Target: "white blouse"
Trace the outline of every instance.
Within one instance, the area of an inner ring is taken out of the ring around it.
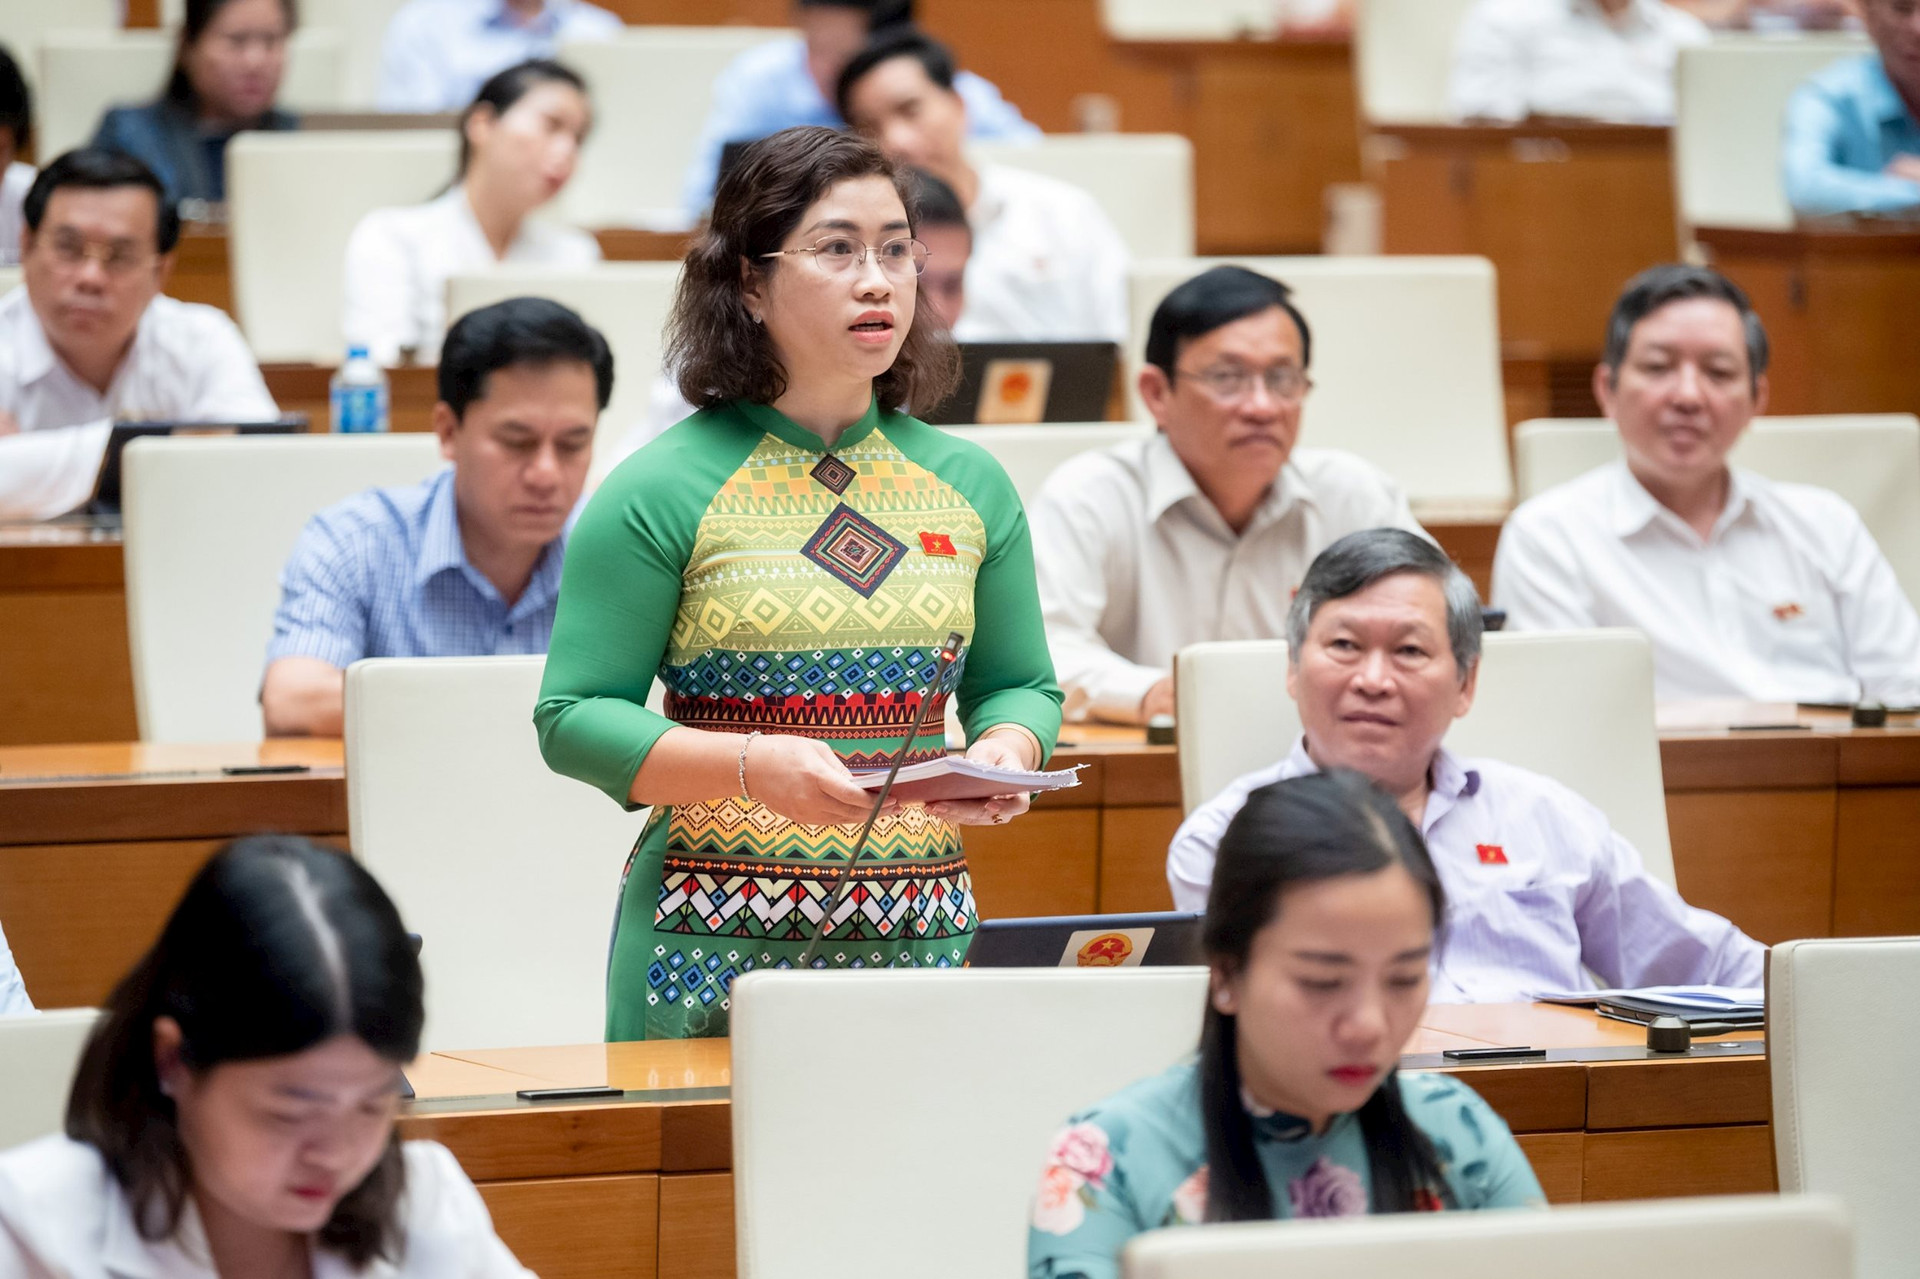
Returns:
[[[367,346],[373,358],[386,365],[399,364],[402,348],[412,348],[417,362],[436,363],[449,318],[446,313],[448,280],[457,274],[485,271],[500,262],[571,268],[595,265],[602,258],[596,239],[583,230],[537,219],[526,219],[503,258],[496,258],[459,183],[424,205],[374,210],[363,217],[348,241],[344,270],[343,334],[346,346]]]
[[[10,1279],[218,1279],[207,1252],[204,1233],[190,1200],[175,1236],[155,1244],[140,1237],[127,1198],[94,1146],[52,1135],[0,1154],[0,1275]],[[378,1261],[358,1271],[337,1254],[317,1249],[311,1254],[313,1279],[534,1279],[496,1236],[483,1201],[450,1152],[434,1142],[416,1141],[402,1145],[407,1187],[402,1204],[402,1245],[398,1262]]]

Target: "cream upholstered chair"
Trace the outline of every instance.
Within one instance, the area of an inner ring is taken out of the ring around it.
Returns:
[[[366,660],[349,667],[346,683],[346,752],[350,846],[392,895],[410,929],[422,935],[428,1011],[423,1046],[428,1050],[579,1043],[603,1038],[608,945],[623,862],[645,820],[579,781],[554,773],[543,762],[532,717],[545,658],[507,657]]]
[[[1442,124],[1454,122],[1448,92],[1458,28],[1474,0],[1359,0],[1353,40],[1354,62],[1363,120],[1372,123],[1413,124]]]
[[[1920,1093],[1913,1081],[1911,1064],[1920,1057],[1920,1014],[1909,996],[1920,982],[1920,936],[1789,941],[1770,951],[1767,1032],[1776,1161],[1781,1191],[1838,1195],[1856,1222],[1859,1279],[1913,1276],[1920,1253],[1920,1223],[1912,1209],[1920,1184],[1914,1151],[1920,1139]]]
[[[980,445],[995,457],[1012,480],[1023,504],[1031,502],[1053,470],[1072,456],[1147,437],[1154,431],[1149,423],[1094,423],[1080,424],[1046,423],[1029,425],[955,426],[943,428],[953,435]]]
[[[108,107],[148,102],[160,94],[171,66],[175,39],[173,32],[156,30],[62,31],[44,36],[40,49],[41,76],[38,106],[38,154],[50,158],[90,140]],[[345,41],[339,31],[302,27],[288,41],[288,64],[276,105],[290,110],[335,109],[343,103],[346,56]]]
[[[1781,178],[1781,145],[1784,110],[1795,89],[1809,76],[1842,57],[1870,51],[1873,46],[1859,35],[1796,35],[1792,38],[1721,36],[1708,45],[1681,50],[1676,70],[1676,117],[1673,133],[1673,158],[1677,207],[1684,242],[1691,239],[1691,228],[1707,225],[1765,229],[1790,229],[1795,221]]]
[[[1116,40],[1170,41],[1175,40],[1227,40],[1270,37],[1280,25],[1323,21],[1337,14],[1341,0],[1101,0],[1101,16],[1107,35]]]
[[[345,356],[341,319],[345,247],[357,222],[374,208],[423,202],[448,185],[455,172],[458,140],[453,129],[239,134],[228,144],[229,249],[236,316],[258,360],[336,364]]]
[[[1197,1043],[1205,996],[1204,968],[1133,968],[1117,970],[895,970],[746,973],[732,987],[732,1131],[738,1273],[741,1279],[890,1279],[908,1271],[919,1279],[964,1279],[1022,1273],[1031,1198],[1051,1139],[1071,1114],[1171,1065]],[[913,1171],[939,1166],[938,1187]]]
[[[1034,143],[983,142],[970,145],[969,154],[976,163],[992,163],[1035,172],[1065,181],[1090,193],[1115,225],[1131,254],[1137,258],[1186,257],[1195,252],[1193,155],[1191,142],[1180,134],[1051,134]]]
[[[36,97],[43,91],[43,83],[39,78],[38,48],[46,36],[57,31],[111,32],[121,27],[121,0],[0,0],[0,43],[6,44]],[[44,159],[54,155],[43,146],[39,149]]]
[[[1902,413],[1757,418],[1730,455],[1732,462],[1775,480],[1810,484],[1837,492],[1857,510],[1912,601],[1920,602],[1920,416]],[[1514,443],[1517,497],[1522,501],[1622,456],[1616,428],[1604,419],[1531,420],[1516,427]]]
[[[75,1068],[100,1013],[94,1009],[63,1009],[0,1018],[0,1079],[6,1082],[0,1089],[0,1150],[63,1130],[65,1110]]]
[[[582,73],[591,90],[595,124],[581,155],[578,171],[559,199],[559,216],[586,226],[641,226],[676,230],[691,224],[683,205],[683,185],[712,101],[712,83],[733,59],[749,48],[792,34],[781,28],[721,26],[707,27],[632,26],[612,41],[570,43],[562,47],[559,58]]]
[[[1351,1220],[1260,1223],[1160,1230],[1138,1237],[1123,1254],[1124,1279],[1347,1279],[1351,1276],[1416,1275],[1426,1279],[1480,1279],[1493,1274],[1551,1276],[1555,1279],[1613,1279],[1622,1271],[1626,1248],[1634,1258],[1682,1273],[1738,1275],[1743,1279],[1852,1279],[1851,1233],[1843,1207],[1828,1198],[1752,1196],[1573,1206],[1546,1212],[1515,1211],[1377,1216]]]
[[[448,322],[475,308],[520,295],[547,297],[573,309],[604,335],[614,356],[615,374],[613,395],[596,431],[594,477],[597,482],[624,454],[621,447],[630,430],[646,416],[651,392],[662,371],[662,333],[680,273],[679,262],[615,262],[568,270],[506,263],[487,272],[452,277],[448,284]]]
[[[1487,634],[1473,708],[1448,733],[1444,744],[1459,755],[1490,757],[1555,778],[1605,811],[1612,826],[1638,849],[1649,872],[1671,886],[1675,881],[1654,712],[1652,653],[1646,638],[1636,630],[1602,630]],[[1179,652],[1175,665],[1182,800],[1189,813],[1242,775],[1282,759],[1301,730],[1296,706],[1284,689],[1287,649],[1283,641],[1234,641],[1191,645]]]
[[[1312,331],[1312,375],[1317,386],[1304,407],[1301,444],[1346,449],[1388,472],[1412,498],[1505,500],[1511,495],[1493,265],[1480,257],[1390,257],[1196,258],[1136,261],[1131,273],[1131,337],[1127,348],[1131,415],[1142,421],[1149,417],[1134,388],[1152,313],[1174,286],[1216,265],[1231,263],[1261,272],[1288,284]]]
[[[301,435],[280,437],[139,439],[125,449],[123,481],[126,591],[136,710],[142,741],[254,741],[263,731],[258,693],[279,596],[279,575],[306,521],[321,509],[370,487],[419,482],[442,465],[436,438],[428,433],[370,436]]]
[[[21,268],[16,265],[0,267],[0,295],[10,291],[21,283]]]

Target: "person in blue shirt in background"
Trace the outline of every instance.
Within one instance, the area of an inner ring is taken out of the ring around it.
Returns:
[[[377,105],[382,112],[458,112],[470,105],[485,82],[505,69],[530,60],[555,58],[561,44],[573,41],[610,41],[625,28],[619,16],[581,0],[409,0],[390,19],[383,43]]]
[[[115,107],[104,115],[91,146],[125,153],[141,161],[158,176],[171,200],[219,203],[225,200],[224,148],[233,135],[242,130],[290,130],[299,127],[296,117],[274,106],[285,70],[287,43],[295,26],[294,0],[188,0],[172,68],[161,98],[147,105]],[[191,219],[198,215],[189,208],[182,216]]]
[[[1848,213],[1920,216],[1920,0],[1860,0],[1860,11],[1878,52],[1840,62],[1817,73],[1798,89],[1788,105],[1783,134],[1782,168],[1786,194],[1796,213],[1807,217]]]
[[[797,125],[841,127],[844,123],[834,103],[835,86],[846,63],[866,45],[872,32],[912,20],[912,0],[793,0],[793,23],[800,33],[754,47],[737,56],[713,83],[712,107],[684,185],[683,206],[690,223],[704,215],[716,186],[722,151],[728,142],[751,141]],[[954,87],[964,101],[971,138],[1037,141],[1041,132],[987,80],[964,70],[956,75]]]
[[[471,311],[451,326],[442,348],[432,425],[450,467],[417,485],[369,490],[312,517],[281,574],[282,600],[276,613],[260,697],[267,736],[340,736],[343,727],[344,669],[360,658],[545,654],[554,623],[566,538],[588,474],[597,419],[612,394],[614,362],[603,336],[566,307],[547,299],[521,296]]]

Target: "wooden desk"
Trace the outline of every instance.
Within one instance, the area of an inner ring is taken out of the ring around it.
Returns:
[[[1369,174],[1381,190],[1383,248],[1390,254],[1475,254],[1491,259],[1497,269],[1501,338],[1515,352],[1540,355],[1547,362],[1549,408],[1558,416],[1595,416],[1588,383],[1603,344],[1606,320],[1620,287],[1641,268],[1675,259],[1677,242],[1669,142],[1666,128],[1543,121],[1507,126],[1370,126],[1364,147]]]
[[[130,739],[136,735],[126,617],[122,546],[117,530],[60,524],[0,525],[0,650],[0,746],[30,743]]]
[[[285,741],[213,747],[45,747],[0,749],[0,898],[18,960],[39,1003],[95,1003],[150,938],[186,878],[223,838],[264,830],[292,830],[345,843],[345,788],[339,743]],[[1827,935],[1884,935],[1920,932],[1920,860],[1913,857],[1911,832],[1920,826],[1920,727],[1911,719],[1886,730],[1852,730],[1830,713],[1801,712],[1807,730],[1784,732],[1686,732],[1663,736],[1662,757],[1678,884],[1688,901],[1726,916],[1763,942]],[[1055,762],[1085,765],[1080,788],[1042,796],[1031,814],[1005,827],[968,827],[964,838],[983,912],[998,917],[1168,909],[1164,853],[1182,817],[1174,748],[1146,746],[1138,729],[1070,724]],[[264,759],[310,764],[309,774],[274,778],[223,778],[218,766]],[[96,776],[78,783],[13,780],[79,772]],[[156,779],[139,773],[192,769],[190,776]],[[72,947],[60,920],[91,941]]]
[[[1325,189],[1332,184],[1359,182],[1361,171],[1355,86],[1348,40],[1286,40],[1112,42],[1121,60],[1170,77],[1175,107],[1173,128],[1193,141],[1197,248],[1200,254],[1283,254],[1320,252],[1326,218]]]
[[[608,1276],[713,1279],[734,1274],[728,1044],[712,1040],[441,1053],[414,1064],[408,1074],[420,1096],[401,1122],[406,1137],[440,1140],[453,1150],[486,1197],[501,1234],[527,1265],[549,1279]],[[1773,1190],[1766,1059],[1755,1051],[1705,1049],[1685,1060],[1648,1060],[1635,1029],[1599,1019],[1590,1010],[1514,1005],[1429,1008],[1402,1062],[1405,1069],[1446,1069],[1467,1079],[1510,1124],[1554,1203]],[[1442,1048],[1520,1044],[1551,1048],[1553,1059],[1538,1063],[1465,1067],[1441,1065]],[[606,1083],[627,1090],[618,1103],[520,1103],[514,1089]],[[584,1239],[575,1224],[588,1218],[608,1228]]]
[[[1809,223],[1790,233],[1704,228],[1694,232],[1716,266],[1744,288],[1767,326],[1772,345],[1770,413],[1920,412],[1920,362],[1913,350],[1915,318],[1920,315],[1920,223]]]
[[[332,366],[308,364],[279,363],[260,366],[269,393],[283,412],[306,414],[311,431],[324,432],[330,430],[330,381],[336,369]],[[431,412],[438,398],[436,366],[412,366],[388,369],[391,429],[397,432],[423,432],[431,430]]]
[[[246,745],[208,746],[121,744],[0,748],[0,901],[6,932],[29,992],[41,1008],[97,1004],[152,941],[191,876],[221,842],[236,835],[265,831],[302,833],[344,844],[347,826],[341,744],[337,741],[280,740]],[[226,765],[305,764],[304,774],[234,777],[220,772]]]

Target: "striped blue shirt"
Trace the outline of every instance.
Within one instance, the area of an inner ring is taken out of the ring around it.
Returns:
[[[521,597],[509,606],[495,586],[468,561],[460,535],[451,468],[418,485],[370,490],[315,515],[305,528],[281,576],[282,595],[266,660],[309,656],[341,668],[366,657],[472,656],[546,653],[550,641],[564,556],[564,535],[546,546]]]
[[[1794,94],[1786,110],[1782,146],[1782,176],[1789,201],[1799,215],[1896,212],[1920,208],[1920,183],[1883,172],[1897,154],[1920,155],[1920,124],[1892,84],[1878,53],[1838,62],[1809,78]]]

